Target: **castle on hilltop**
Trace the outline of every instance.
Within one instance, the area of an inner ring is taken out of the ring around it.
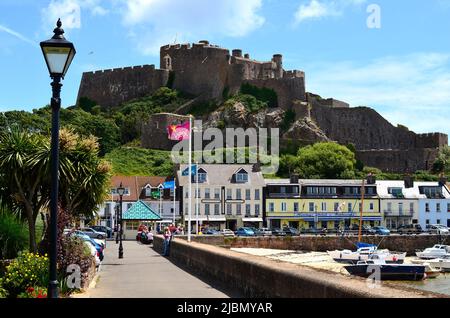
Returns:
[[[440,149],[448,143],[448,136],[440,133],[417,134],[402,126],[395,127],[374,110],[367,107],[350,107],[347,103],[330,98],[324,99],[305,91],[305,72],[297,70],[288,71],[283,69],[283,58],[281,54],[274,54],[270,61],[261,62],[250,58],[250,54],[245,54],[239,49],[230,50],[211,44],[207,40],[198,43],[167,45],[160,48],[160,66],[158,70],[154,65],[146,65],[83,73],[80,85],[77,102],[86,97],[105,108],[113,108],[133,99],[146,96],[165,86],[181,91],[195,97],[195,101],[221,100],[225,97],[239,92],[244,83],[260,88],[272,89],[277,95],[277,109],[284,111],[290,110],[295,112],[295,121],[289,130],[281,136],[282,141],[301,140],[306,134],[308,143],[320,141],[334,141],[355,146],[357,158],[366,165],[379,168],[385,171],[400,172],[430,169]],[[168,149],[170,144],[165,141],[165,127],[175,121],[183,121],[183,116],[168,114],[155,114],[142,129],[142,146],[150,148]]]
[[[244,55],[240,49],[230,51],[215,45],[211,45],[208,41],[200,41],[199,43],[168,45],[161,47],[160,54],[160,69],[155,69],[155,65],[146,65],[83,73],[78,98],[87,97],[103,107],[113,107],[130,100],[148,95],[163,86],[169,86],[174,89],[196,96],[201,100],[221,100],[224,95],[237,93],[244,83],[248,83],[254,86],[273,89],[277,93],[279,107],[289,108],[294,100],[306,101],[305,88],[305,74],[301,71],[285,71],[283,67],[282,54],[275,54],[269,62],[261,62],[251,59],[248,53]]]

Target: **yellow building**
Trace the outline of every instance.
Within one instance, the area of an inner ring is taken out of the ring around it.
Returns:
[[[294,227],[300,229],[333,229],[358,226],[360,221],[361,187],[363,182],[359,180],[294,180],[266,180],[266,218],[268,227],[273,228]],[[382,220],[377,192],[375,184],[366,184],[362,217],[363,225],[369,225],[373,226],[380,225]]]

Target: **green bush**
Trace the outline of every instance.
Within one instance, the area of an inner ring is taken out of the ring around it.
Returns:
[[[6,290],[3,286],[3,281],[4,280],[0,279],[0,298],[5,298],[9,295],[8,294]]]
[[[12,259],[17,257],[18,253],[26,248],[28,243],[28,234],[26,225],[17,217],[14,215],[4,207],[0,207],[0,259]]]
[[[3,283],[4,287],[8,292],[10,297],[15,297],[24,292],[30,287],[44,287],[48,286],[49,279],[48,274],[49,264],[49,260],[47,256],[42,256],[27,252],[25,253],[20,253],[18,257],[7,267]]]
[[[251,95],[245,94],[239,94],[232,97],[225,102],[225,107],[233,107],[234,105],[235,104],[239,102],[243,104],[248,111],[252,113],[255,113],[259,111],[268,107],[268,103],[264,101],[259,100],[255,97]]]
[[[283,118],[283,120],[280,126],[281,131],[284,132],[288,131],[290,127],[295,121],[296,114],[294,110],[287,110],[284,115]]]
[[[278,103],[278,98],[276,93],[273,89],[262,87],[264,88],[260,88],[247,83],[243,83],[241,87],[240,92],[243,94],[254,96],[258,100],[266,103],[268,107],[277,107]]]

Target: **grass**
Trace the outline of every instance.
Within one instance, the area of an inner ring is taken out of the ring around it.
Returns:
[[[104,158],[111,162],[113,169],[113,174],[116,175],[132,176],[143,175],[150,175],[159,176],[172,175],[173,173],[174,166],[170,157],[170,152],[150,149],[145,149],[137,147],[119,147],[106,155]]]

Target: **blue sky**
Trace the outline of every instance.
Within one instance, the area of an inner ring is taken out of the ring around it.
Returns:
[[[283,53],[285,69],[300,69],[306,72],[307,91],[347,101],[353,106],[363,105],[373,107],[394,124],[402,123],[416,132],[429,132],[440,131],[450,134],[450,0],[170,0],[0,0],[0,111],[14,110],[29,110],[48,104],[50,93],[50,80],[37,43],[51,36],[57,18],[61,16],[67,38],[76,44],[77,54],[65,80],[62,94],[64,107],[75,103],[82,72],[92,70],[144,64],[159,64],[158,52],[160,45],[177,42],[194,42],[204,39],[230,49],[241,48],[255,59],[268,60],[275,53]],[[367,22],[373,11],[367,11],[373,3],[380,8],[381,28],[369,28]]]

